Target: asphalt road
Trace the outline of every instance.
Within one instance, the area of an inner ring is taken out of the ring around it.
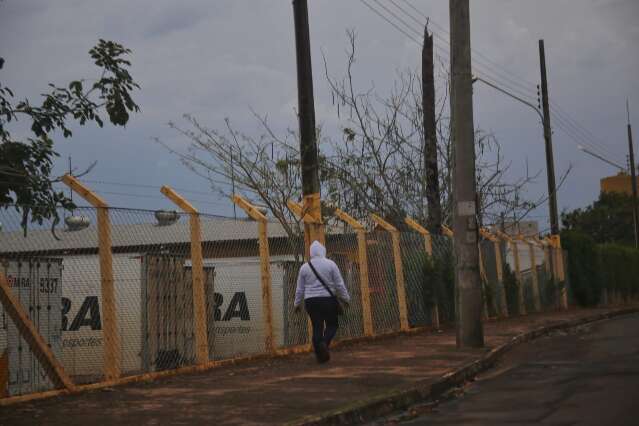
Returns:
[[[608,426],[639,425],[639,314],[601,322],[540,339],[519,347],[504,358],[496,368],[477,378],[475,382],[460,390],[460,395],[454,399],[436,406],[418,406],[404,415],[420,416],[403,422],[401,418],[382,422],[396,424],[398,419],[402,425],[538,425],[604,425]]]

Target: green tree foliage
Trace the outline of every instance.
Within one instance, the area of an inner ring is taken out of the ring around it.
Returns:
[[[600,302],[601,291],[603,283],[600,275],[599,254],[595,240],[587,234],[573,230],[564,230],[561,235],[562,247],[568,251],[567,266],[569,277],[570,287],[574,298],[580,306],[592,306]]]
[[[51,135],[57,131],[65,138],[72,137],[71,123],[85,124],[92,121],[102,128],[104,122],[100,114],[104,109],[112,125],[123,126],[129,121],[129,112],[136,112],[140,109],[131,96],[131,92],[139,87],[129,73],[130,62],[125,58],[132,52],[118,43],[102,40],[88,52],[101,73],[99,78],[86,88],[84,79],[73,81],[63,88],[49,83],[50,91],[42,95],[41,104],[34,104],[27,99],[15,101],[16,94],[0,80],[0,207],[16,206],[22,213],[22,225],[25,232],[29,221],[41,223],[46,219],[53,219],[53,227],[59,222],[57,207],[72,208],[72,202],[61,192],[56,192],[52,185],[55,180],[51,178],[53,160],[57,155]],[[31,135],[22,140],[14,140],[8,126],[20,120],[29,120]],[[4,59],[0,57],[0,71],[4,64]]]
[[[596,243],[614,243],[628,245],[634,245],[633,227],[632,196],[620,193],[601,193],[599,199],[589,206],[585,208],[562,213],[562,221],[565,229],[580,232],[591,236]]]
[[[568,252],[568,269],[570,288],[576,302],[583,306],[593,306],[600,303],[603,290],[607,288],[609,295],[613,292],[626,299],[636,296],[639,292],[639,251],[631,247],[615,244],[598,244],[591,236],[572,230],[574,231],[563,231],[561,237],[563,246]]]

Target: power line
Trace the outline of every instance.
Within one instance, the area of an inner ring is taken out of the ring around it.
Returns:
[[[475,48],[471,48],[471,52],[480,60],[476,59],[472,60],[481,64],[485,67],[491,69],[493,73],[500,74],[500,78],[507,80],[512,84],[519,87],[519,90],[529,91],[531,87],[535,88],[535,83],[532,83],[514,75],[495,62]],[[413,10],[423,17],[423,18],[428,20],[429,25],[431,24],[445,34],[448,38],[441,36],[433,31],[433,35],[441,40],[448,45],[450,44],[450,33],[444,27],[433,20],[407,0],[401,0],[405,3]],[[423,25],[423,23],[413,16],[403,8],[396,4],[396,0],[390,0],[393,4],[405,14],[410,15],[413,20]]]
[[[367,3],[363,0],[359,0],[371,10],[403,34],[421,46],[422,43],[416,39],[422,37],[422,32],[407,22],[396,13],[385,6],[378,0],[372,0],[388,14],[386,14],[370,4]],[[499,70],[496,72],[502,75],[501,79],[494,76],[495,71],[487,70],[492,67],[475,59],[474,69],[475,74],[480,75],[486,79],[497,81],[503,86],[523,97],[534,100],[535,96],[529,87],[525,87],[520,83],[510,78]],[[446,46],[445,47],[434,41],[434,46],[439,52],[438,56],[449,60],[449,40],[435,32],[431,31],[435,39],[441,40]],[[390,0],[393,5],[401,12],[412,20],[416,22],[421,26],[425,24],[396,3],[394,0]],[[502,81],[505,78],[515,83],[513,84]],[[427,17],[422,12],[422,16]],[[396,22],[393,23],[393,17]]]
[[[380,12],[369,4],[364,0],[360,0],[360,2],[391,25],[396,29],[406,36],[408,38],[416,43],[420,46],[423,44],[417,39],[410,35]]]
[[[479,51],[472,49],[474,53],[484,61],[474,60],[483,66],[475,65],[476,73],[482,77],[507,88],[522,97],[532,101],[536,100],[535,95],[529,92],[530,87],[521,83],[533,84],[519,77],[511,77],[513,75]],[[609,152],[605,155],[611,155],[605,145],[597,141],[593,134],[575,120],[554,102],[555,115],[560,115],[559,121],[563,120],[560,128],[576,142],[585,144],[601,152]],[[411,25],[377,0],[372,0],[404,26],[403,28],[382,12],[366,2],[359,0],[371,10],[399,31],[412,40],[421,45],[415,37],[405,31],[409,31],[421,37],[421,32],[417,30]],[[424,18],[431,24],[449,36],[449,32],[442,26],[438,24],[407,0],[402,0],[405,4]],[[389,0],[401,13],[417,24],[423,24],[419,19],[398,4],[396,0]],[[450,40],[432,31],[433,36],[449,46]],[[442,51],[444,56],[449,57],[446,49],[436,44],[437,48]],[[484,67],[491,69],[489,73]],[[495,74],[499,75],[497,79]]]
[[[166,197],[149,195],[118,192],[106,191],[95,191],[99,194],[122,196],[137,198],[152,199],[165,200],[166,202],[167,198]],[[189,199],[189,202],[192,202],[211,205],[220,206],[220,203],[215,203],[210,201],[206,201],[193,199]]]
[[[127,187],[131,187],[151,189],[159,189],[162,187],[157,185],[143,184],[139,184],[116,182],[111,181],[95,180],[84,180],[84,182],[94,184],[101,185],[105,185]],[[195,194],[200,195],[211,195],[211,192],[197,191],[180,188],[172,188],[179,192]],[[216,183],[230,185],[230,183],[224,182],[213,182]]]
[[[561,116],[555,115],[553,116],[554,122],[554,127],[559,129],[568,136],[578,145],[583,145],[603,156],[610,157],[615,160],[619,162],[619,157],[611,151],[597,144],[592,143],[591,141],[578,134]]]
[[[571,128],[582,138],[587,140],[593,145],[599,147],[600,151],[606,152],[610,153],[609,148],[603,143],[587,129],[579,123],[574,119],[566,112],[557,105],[551,104],[551,113],[553,113],[555,118],[559,117]]]

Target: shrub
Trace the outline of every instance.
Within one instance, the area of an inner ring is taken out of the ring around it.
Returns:
[[[584,306],[592,306],[597,305],[600,301],[603,285],[600,273],[597,245],[594,240],[589,236],[577,231],[563,231],[561,235],[562,247],[568,251],[567,266],[568,276],[573,297],[578,304]]]

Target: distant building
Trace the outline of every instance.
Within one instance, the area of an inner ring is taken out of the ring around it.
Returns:
[[[631,176],[624,172],[621,172],[615,176],[606,177],[600,180],[601,193],[613,193],[613,192],[626,194],[627,195],[632,195]]]
[[[505,222],[504,227],[503,233],[504,232],[509,235],[514,236],[518,235],[531,236],[539,234],[539,225],[537,221],[522,221],[518,222]],[[495,226],[494,229],[501,229],[501,226]]]

